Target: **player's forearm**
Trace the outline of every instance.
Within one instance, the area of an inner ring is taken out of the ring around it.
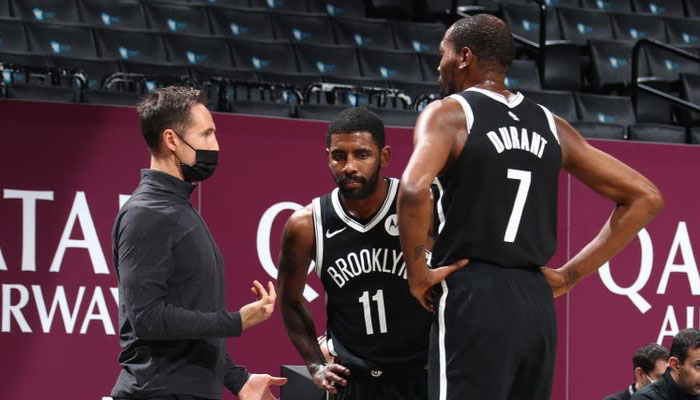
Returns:
[[[295,347],[305,362],[306,366],[310,369],[315,365],[320,365],[325,363],[325,359],[316,338],[316,332],[312,317],[306,305],[301,302],[291,302],[282,300],[280,307],[284,323],[289,337]]]
[[[198,339],[212,337],[222,337],[239,336],[242,331],[242,323],[239,313],[223,310],[216,312],[204,312],[177,307],[162,301],[156,301],[147,306],[134,310],[128,310],[126,314],[131,316],[134,332],[140,339],[159,340],[186,339]]]
[[[397,210],[399,226],[399,235],[402,249],[407,267],[409,284],[421,280],[427,269],[425,261],[425,250],[428,237],[427,233],[431,227],[430,186],[403,184],[398,191]]]
[[[625,205],[621,204],[616,207],[610,217],[597,236],[585,247],[560,269],[565,275],[569,289],[580,280],[593,273],[611,258],[620,252],[637,234],[647,224],[663,209],[663,200],[658,193],[650,192]]]

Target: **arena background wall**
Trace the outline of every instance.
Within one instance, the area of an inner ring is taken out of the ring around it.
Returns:
[[[59,399],[98,399],[109,394],[118,372],[117,284],[111,256],[111,230],[118,208],[139,182],[139,169],[148,166],[149,156],[139,132],[137,116],[133,108],[9,101],[0,101],[0,287],[0,398],[16,400]],[[636,348],[651,341],[668,345],[676,330],[700,325],[700,280],[696,258],[700,244],[699,202],[700,147],[628,142],[592,141],[593,145],[616,156],[653,180],[666,196],[666,210],[608,267],[577,286],[572,293],[556,300],[559,328],[556,373],[552,400],[591,400],[624,388],[632,381],[631,356]],[[252,280],[274,279],[282,225],[292,211],[334,187],[325,157],[325,122],[215,114],[221,156],[218,171],[192,194],[193,205],[201,211],[226,260],[229,309],[235,310],[252,299],[249,289]],[[558,251],[548,265],[558,267],[595,236],[614,206],[563,172],[560,178]],[[271,320],[227,341],[232,358],[255,372],[279,373],[279,365],[302,363],[288,339],[277,309]],[[411,129],[389,128],[387,142],[393,148],[393,159],[385,174],[399,177],[412,148]],[[322,285],[312,272],[306,292],[320,334],[325,323]]]

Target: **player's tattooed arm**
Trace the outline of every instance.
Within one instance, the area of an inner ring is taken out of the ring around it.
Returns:
[[[664,205],[663,196],[652,182],[630,167],[620,161],[588,144],[574,128],[561,118],[555,117],[557,132],[561,142],[563,166],[569,173],[602,196],[612,200],[615,204],[613,212],[596,237],[577,254],[563,266],[556,270],[544,269],[545,275],[556,296],[566,293],[579,281],[594,272],[607,261],[622,250],[637,234],[639,230],[647,224],[660,212]]]
[[[313,223],[310,205],[306,208],[296,211],[286,223],[283,232],[278,275],[280,309],[287,332],[293,344],[304,360],[312,376],[313,382],[319,387],[332,393],[337,393],[334,384],[346,385],[346,381],[341,375],[349,375],[349,370],[339,364],[327,363],[317,341],[316,329],[310,312],[303,297],[303,291],[306,284],[307,270],[315,249],[315,240],[313,232]]]

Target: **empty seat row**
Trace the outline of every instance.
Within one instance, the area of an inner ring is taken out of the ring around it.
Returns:
[[[584,46],[589,39],[611,39],[635,41],[644,38],[649,38],[672,44],[693,45],[700,45],[700,18],[664,17],[650,15],[599,11],[582,9],[560,7],[547,13],[547,40],[568,40]],[[503,7],[503,14],[513,33],[535,42],[539,42],[540,20],[540,9],[535,5],[510,4]]]
[[[10,17],[47,22],[66,23],[115,24],[142,23],[145,18],[144,12],[159,14],[165,3],[173,9],[170,17],[175,18],[179,15],[195,15],[199,13],[206,13],[205,6],[251,8],[256,8],[265,10],[324,13],[332,16],[342,16],[365,17],[366,13],[364,1],[350,0],[217,0],[167,1],[155,2],[148,0],[32,0],[0,0],[0,17]]]
[[[693,17],[700,16],[700,4],[695,0],[544,0],[546,5],[552,7],[565,7],[580,8],[604,11],[623,12],[631,12],[663,16],[689,16]],[[536,0],[497,0],[503,4],[531,4],[536,3]],[[459,4],[464,5],[479,4],[479,0],[458,0]]]
[[[146,23],[144,15],[125,11],[119,15],[95,9],[96,19],[89,26],[100,28],[138,30],[149,30],[149,26],[160,32],[206,35],[210,34],[244,39],[283,40],[329,44],[351,44],[359,47],[407,50],[436,53],[439,49],[439,43],[445,31],[444,25],[437,23],[390,22],[378,19],[332,18],[322,14],[308,14],[273,12],[267,12],[260,10],[224,8],[218,9],[201,7],[178,14],[178,6],[158,4],[148,15],[150,23]],[[16,21],[9,19],[0,19],[0,24],[9,24]],[[121,7],[122,3],[115,2],[113,7]]]

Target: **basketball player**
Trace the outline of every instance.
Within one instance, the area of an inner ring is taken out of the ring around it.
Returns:
[[[505,89],[504,75],[514,56],[514,44],[508,27],[498,18],[488,15],[477,15],[457,21],[446,32],[440,46],[439,85],[447,98],[431,103],[419,116],[414,134],[414,150],[401,181],[398,202],[400,236],[409,272],[410,290],[426,309],[437,309],[430,339],[429,382],[430,399],[548,400],[550,396],[556,344],[556,325],[552,294],[561,295],[620,251],[664,206],[658,189],[648,180],[623,163],[587,144],[575,129],[543,107]],[[556,242],[558,179],[561,167],[616,205],[609,220],[592,242],[559,269],[540,269],[554,253]],[[436,267],[469,259],[469,265],[444,279],[429,268],[423,255],[430,218],[430,186],[436,177],[440,191],[438,209],[440,224],[429,265]],[[430,288],[439,283],[439,292],[433,296]]]
[[[390,161],[391,149],[385,143],[383,122],[374,114],[358,107],[342,111],[330,124],[326,139],[329,167],[338,186],[334,191],[313,200],[311,204],[293,214],[284,227],[279,265],[279,292],[281,312],[290,338],[304,360],[315,384],[340,399],[382,400],[427,398],[427,352],[431,315],[415,301],[408,289],[405,266],[398,237],[395,200],[398,188],[398,179],[382,177],[381,171]],[[302,296],[310,260],[314,260],[326,293],[328,349],[336,362],[326,362],[319,346],[313,321]]]

